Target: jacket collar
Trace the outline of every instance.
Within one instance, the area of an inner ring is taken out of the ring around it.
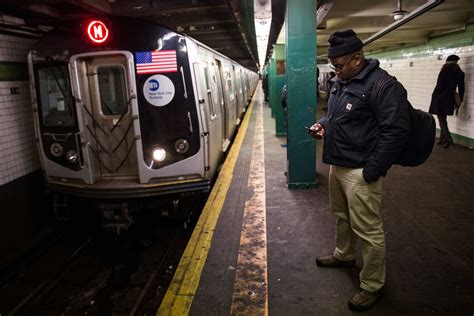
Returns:
[[[365,59],[365,63],[364,66],[360,72],[354,77],[350,80],[358,79],[356,80],[361,80],[365,78],[368,74],[374,70],[374,69],[379,67],[380,63],[377,59]]]

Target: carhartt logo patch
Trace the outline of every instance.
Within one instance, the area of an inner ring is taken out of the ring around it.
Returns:
[[[347,103],[346,108],[347,110],[351,110],[352,106],[352,104],[351,103]]]

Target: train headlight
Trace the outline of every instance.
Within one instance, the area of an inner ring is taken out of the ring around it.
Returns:
[[[162,162],[164,161],[166,157],[166,153],[165,149],[164,149],[160,147],[157,147],[153,149],[152,154],[153,160],[157,161],[158,162]]]
[[[190,147],[188,140],[184,139],[185,138],[181,138],[177,140],[176,139],[174,146],[175,144],[175,149],[177,153],[183,154],[189,151],[189,147]]]
[[[60,157],[63,153],[64,150],[62,145],[58,143],[55,142],[50,145],[50,153],[55,157]]]
[[[77,151],[75,150],[69,150],[66,154],[66,158],[69,163],[73,164],[77,164],[79,161],[79,156]]]

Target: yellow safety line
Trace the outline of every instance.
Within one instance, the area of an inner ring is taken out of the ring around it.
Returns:
[[[235,140],[216,181],[202,212],[178,266],[172,281],[156,315],[188,315],[198,286],[203,268],[210,248],[214,230],[221,211],[229,188],[232,180],[235,163],[248,127],[248,123],[252,113],[254,101],[259,90],[257,89],[249,106],[248,110],[236,136]]]

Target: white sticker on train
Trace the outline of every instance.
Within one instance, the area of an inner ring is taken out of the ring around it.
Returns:
[[[147,79],[143,87],[143,92],[146,99],[149,103],[155,106],[164,106],[170,103],[173,98],[175,94],[175,88],[173,82],[167,77],[163,75],[153,75]]]

